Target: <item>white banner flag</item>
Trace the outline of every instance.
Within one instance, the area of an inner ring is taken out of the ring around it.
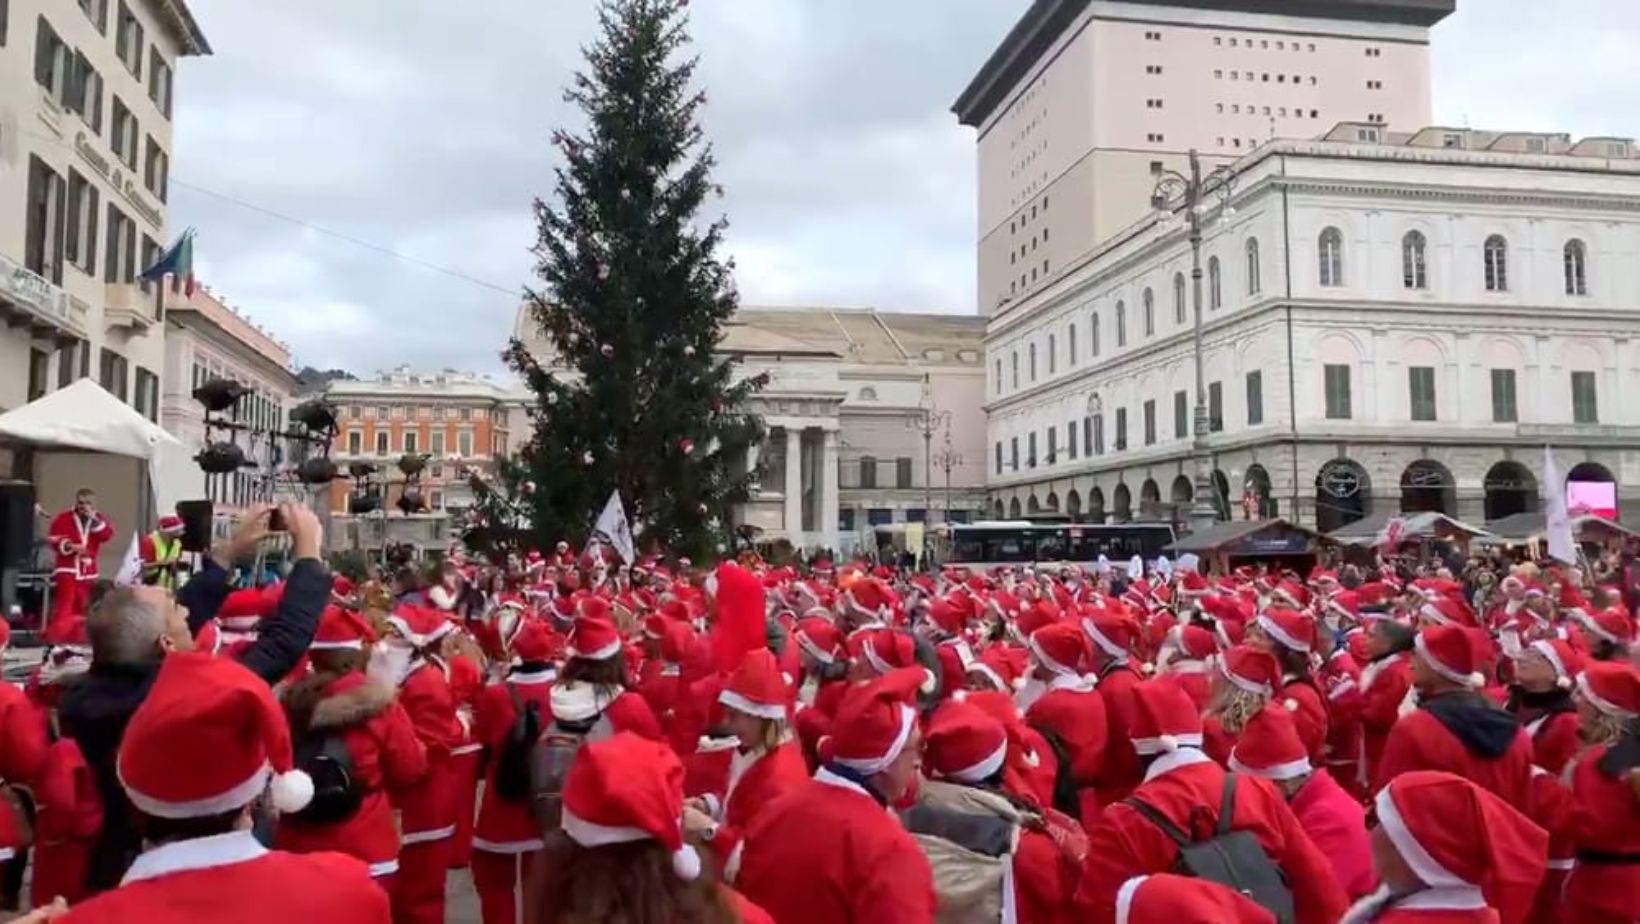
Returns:
[[[140,554],[140,537],[138,533],[133,532],[132,538],[119,570],[115,576],[114,583],[121,586],[134,586],[140,584],[142,580],[142,564]]]
[[[594,526],[594,533],[600,535],[609,542],[627,565],[635,561],[635,548],[632,534],[618,490],[612,492],[609,499]]]
[[[1549,556],[1564,563],[1574,564],[1578,561],[1566,501],[1566,486],[1560,475],[1551,446],[1546,445],[1544,453],[1544,476],[1543,480],[1546,546]]]

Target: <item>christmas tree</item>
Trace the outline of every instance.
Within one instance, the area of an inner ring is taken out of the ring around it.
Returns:
[[[604,0],[599,9],[601,36],[586,52],[586,65],[565,95],[586,117],[584,130],[553,133],[562,161],[551,201],[537,201],[539,289],[528,294],[532,314],[552,355],[534,356],[516,339],[506,353],[509,363],[536,396],[533,436],[499,485],[487,486],[478,505],[479,525],[500,534],[522,508],[527,542],[546,549],[562,537],[580,542],[612,489],[620,491],[641,547],[706,558],[725,546],[731,508],[748,497],[747,449],[763,436],[761,424],[747,412],[747,399],[765,380],[735,380],[731,363],[717,353],[722,327],[738,307],[731,264],[716,257],[727,222],[721,218],[704,224],[696,219],[708,197],[722,196],[710,175],[715,161],[697,120],[706,95],[690,86],[696,60],[687,56],[686,0]],[[502,522],[483,522],[490,507]]]

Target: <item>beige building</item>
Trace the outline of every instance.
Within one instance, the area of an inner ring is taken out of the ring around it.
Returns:
[[[271,435],[286,430],[286,414],[293,401],[296,385],[289,348],[203,286],[190,297],[167,294],[164,341],[165,354],[160,405],[162,426],[192,450],[203,448],[207,441],[204,410],[192,393],[209,379],[230,379],[249,389],[228,418],[252,431],[233,433],[219,429],[210,434],[211,441],[234,440],[257,467],[235,473],[204,476],[205,496],[214,502],[219,513],[230,514],[247,505],[272,501],[279,496],[272,476],[291,465],[295,449],[284,438]]]
[[[1145,212],[1155,175],[1165,169],[1183,170],[1189,150],[1203,152],[1206,168],[1232,161],[1272,138],[1316,137],[1340,121],[1412,126],[1430,123],[1429,30],[1454,10],[1455,0],[1035,0],[952,107],[962,124],[977,128],[978,306],[988,315],[1046,285]]]
[[[753,398],[751,408],[769,430],[765,442],[748,462],[758,474],[754,499],[740,512],[741,522],[759,527],[761,540],[788,539],[801,549],[851,551],[867,544],[875,525],[974,519],[984,508],[985,450],[985,373],[980,354],[986,319],[975,316],[897,313],[866,309],[746,307],[726,327],[721,352],[738,360],[738,377],[769,373],[769,385]],[[519,312],[514,331],[540,359],[551,354],[525,308]]]
[[[166,224],[175,74],[179,57],[211,53],[209,45],[183,0],[11,0],[0,4],[0,320],[0,410],[11,408],[88,375],[156,421],[160,418],[165,334],[160,286],[137,282],[137,275],[159,257],[171,236]]]

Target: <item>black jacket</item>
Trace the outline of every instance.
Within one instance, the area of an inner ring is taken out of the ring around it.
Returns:
[[[64,691],[59,713],[62,732],[76,742],[94,776],[104,809],[104,824],[92,846],[85,870],[88,894],[115,888],[142,847],[116,774],[116,755],[128,721],[148,692],[160,664],[124,666],[94,662],[89,670]],[[274,614],[261,625],[258,640],[237,658],[241,663],[272,685],[292,670],[311,643],[320,614],[329,599],[331,579],[324,565],[315,559],[298,560],[285,583],[284,593]],[[229,590],[227,571],[209,562],[177,594],[178,603],[187,608],[189,631],[195,632],[216,615]]]

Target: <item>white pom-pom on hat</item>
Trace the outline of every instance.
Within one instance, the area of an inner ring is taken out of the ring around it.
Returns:
[[[1485,678],[1480,672],[1472,672],[1466,678],[1467,684],[1472,688],[1478,689],[1485,686]]]
[[[924,669],[924,678],[918,687],[919,692],[925,695],[931,695],[939,689],[939,677],[931,671]]]
[[[1157,743],[1163,752],[1171,753],[1177,751],[1179,747],[1179,741],[1174,735],[1162,735],[1157,738]]]
[[[1564,675],[1556,677],[1556,686],[1563,690],[1571,689],[1574,685],[1573,679]]]
[[[312,801],[314,794],[313,779],[305,772],[298,769],[274,775],[270,785],[270,802],[280,814],[293,814],[307,807]]]
[[[673,871],[681,880],[692,881],[699,877],[701,870],[701,861],[698,853],[692,845],[686,844],[678,850],[672,853],[671,860]]]
[[[1296,712],[1299,707],[1299,703],[1294,698],[1287,698],[1282,701],[1282,708],[1289,712]]]

